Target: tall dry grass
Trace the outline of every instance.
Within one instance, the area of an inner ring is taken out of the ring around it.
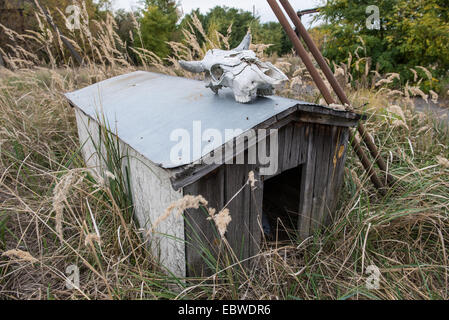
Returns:
[[[377,194],[355,156],[349,156],[341,202],[330,228],[303,241],[294,238],[284,243],[265,243],[260,253],[250,258],[252,268],[243,269],[224,242],[225,258],[217,262],[216,275],[205,279],[179,279],[167,274],[148,251],[139,228],[132,219],[132,210],[113,183],[119,177],[112,171],[108,177],[99,177],[85,165],[80,155],[74,115],[62,94],[113,76],[135,70],[114,29],[113,18],[97,22],[101,35],[93,37],[85,23],[77,35],[82,41],[73,45],[83,54],[84,66],[74,66],[69,54],[46,23],[41,11],[36,13],[42,24],[41,32],[19,35],[3,27],[17,43],[9,53],[1,51],[9,69],[0,70],[0,253],[0,297],[12,299],[158,299],[164,298],[225,299],[448,299],[449,195],[449,137],[446,121],[415,111],[412,96],[419,93],[415,83],[396,91],[388,87],[397,75],[376,75],[367,58],[351,54],[346,65],[332,66],[355,108],[368,114],[367,126],[388,163],[389,171],[399,181],[384,198]],[[144,48],[132,48],[143,64],[138,68],[155,69],[173,75],[194,76],[179,68],[175,59],[198,59],[211,47],[228,47],[228,35],[218,35],[201,46],[193,35],[195,29],[201,31],[202,26],[194,19],[190,30],[184,30],[185,43],[170,43],[174,55],[164,62]],[[265,59],[270,59],[288,74],[291,81],[277,90],[281,95],[318,102],[321,98],[312,85],[310,77],[297,57],[289,55],[277,59],[263,55],[264,44],[253,47]],[[380,289],[366,289],[366,266],[375,265],[380,269]],[[80,271],[80,287],[68,290],[66,267],[76,265]],[[39,54],[27,52],[25,42],[34,41],[42,46]],[[367,76],[356,83],[351,77],[350,68],[358,68]],[[225,223],[234,213],[217,208],[218,214],[211,212],[214,222],[222,213]]]

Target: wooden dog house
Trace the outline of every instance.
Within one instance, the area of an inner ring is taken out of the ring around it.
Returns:
[[[152,225],[170,204],[186,195],[201,195],[210,202],[208,206],[221,210],[226,204],[232,218],[225,236],[239,258],[244,259],[257,254],[264,228],[274,232],[279,224],[293,226],[299,237],[306,237],[328,222],[336,206],[342,181],[350,127],[356,126],[361,116],[357,114],[276,96],[261,98],[250,104],[238,104],[230,91],[223,90],[216,96],[199,81],[147,72],[138,71],[106,80],[66,95],[76,114],[79,136],[87,166],[96,168],[102,173],[102,165],[95,144],[100,142],[99,130],[106,125],[99,120],[99,113],[119,140],[124,157],[123,170],[128,175],[136,219],[142,228],[150,230]],[[190,276],[208,273],[200,247],[205,243],[212,248],[217,245],[217,234],[203,209],[185,211],[184,216],[172,214],[156,226],[157,236],[152,236],[151,245],[163,265],[177,276]],[[275,171],[262,175],[264,165],[257,158],[255,163],[251,152],[278,142],[277,154],[270,155],[276,162]],[[186,157],[173,158],[173,148],[178,142],[176,132],[202,138],[199,146],[193,142]],[[247,183],[249,171],[254,172],[257,181],[254,189]],[[205,161],[222,149],[222,162]],[[214,139],[202,139],[206,129],[213,129]],[[247,132],[256,132],[256,137],[251,139]],[[215,139],[220,132],[225,139]],[[236,164],[237,157],[242,161]]]

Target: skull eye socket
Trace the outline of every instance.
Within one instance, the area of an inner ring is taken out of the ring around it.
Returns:
[[[211,69],[210,74],[211,72],[211,77],[216,81],[220,81],[224,73],[224,70],[217,64],[212,66]]]
[[[268,69],[264,71],[264,74],[270,77],[275,77],[276,73],[271,69]]]
[[[283,78],[283,74],[279,71],[274,68],[267,68],[263,70],[263,72],[264,74],[272,79],[277,80],[282,80]]]

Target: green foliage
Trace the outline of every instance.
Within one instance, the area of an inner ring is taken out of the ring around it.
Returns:
[[[124,9],[120,9],[115,12],[114,16],[115,22],[117,26],[117,33],[123,41],[124,41],[128,44],[132,44],[133,40],[132,33],[135,27],[133,22],[133,18],[132,17],[133,13],[125,11]]]
[[[127,52],[130,57],[135,64],[138,60],[134,52],[130,48],[135,46],[134,39],[134,34],[136,27],[136,21],[139,16],[139,12],[128,12],[123,9],[120,9],[115,12],[114,17],[115,22],[117,27],[117,33],[120,38],[126,45]]]
[[[163,59],[165,57],[171,52],[167,42],[172,40],[177,28],[176,25],[178,19],[177,4],[176,2],[169,0],[147,0],[145,8],[142,13],[143,15],[140,20],[141,30],[141,41],[140,45],[146,49],[151,51]],[[140,43],[140,37],[138,39]]]
[[[253,23],[258,23],[258,18],[254,18],[251,13],[240,9],[216,6],[205,15],[200,12],[199,9],[192,11],[192,13],[186,15],[180,25],[180,27],[187,27],[187,23],[192,23],[193,18],[191,17],[195,14],[203,26],[208,35],[212,35],[213,32],[217,31],[222,34],[226,34],[229,27],[232,23],[232,32],[229,43],[232,48],[238,46],[250,27],[252,27]],[[201,35],[197,33],[198,39],[202,39]]]
[[[229,28],[232,24],[232,31],[229,42],[231,48],[237,47],[249,29],[251,29],[254,43],[274,44],[267,51],[268,54],[276,53],[280,55],[284,54],[290,51],[292,46],[279,23],[275,22],[261,23],[258,17],[254,17],[252,13],[244,10],[232,8],[216,6],[206,14],[203,14],[197,9],[186,15],[180,24],[180,28],[188,28],[188,24],[192,24],[194,14],[202,24],[208,36],[213,38],[213,34],[216,30],[222,34],[227,34]],[[200,44],[204,43],[204,38],[197,30],[195,36],[200,40]]]
[[[65,26],[65,19],[62,14],[64,14],[67,18],[70,14],[66,13],[65,11],[68,6],[73,5],[77,6],[82,9],[84,7],[89,17],[90,20],[97,20],[105,17],[110,7],[111,7],[110,0],[102,0],[98,1],[88,0],[84,0],[84,6],[80,2],[69,0],[38,0],[37,3],[51,15],[53,21],[64,34],[70,33]],[[23,21],[17,21],[18,24],[22,24],[23,30],[31,30],[40,32],[37,20],[34,18],[38,11],[34,1],[25,1],[23,5],[24,12],[23,13]],[[7,26],[16,31],[23,32],[17,25],[7,25]]]
[[[349,52],[354,52],[363,42],[367,57],[371,57],[373,65],[382,73],[397,72],[401,74],[402,81],[412,81],[414,75],[409,69],[418,66],[424,66],[432,70],[434,77],[442,78],[446,76],[449,68],[449,2],[441,0],[380,0],[375,2],[368,0],[329,0],[320,14],[328,21],[326,27],[330,35],[324,46],[324,53],[326,57],[339,63],[347,59]],[[373,4],[379,7],[381,26],[380,30],[369,30],[366,26],[366,19],[370,16],[366,12],[366,7]],[[436,79],[429,79],[425,84],[426,89],[440,89]]]
[[[292,45],[290,40],[279,23],[275,22],[267,22],[269,23],[259,24],[255,25],[253,32],[253,42],[255,43],[272,44],[272,46],[266,50],[266,54],[272,54],[276,53],[280,56],[290,52],[292,49]]]
[[[81,24],[89,25],[89,31],[95,37],[100,32],[98,25],[93,21],[104,20],[110,12],[111,0],[87,0],[83,1],[77,0],[34,0],[32,1],[0,1],[0,24],[13,31],[21,35],[28,34],[24,37],[12,37],[0,27],[0,49],[4,50],[4,55],[13,54],[18,41],[23,43],[25,50],[31,52],[39,59],[52,63],[53,59],[58,62],[65,61],[70,54],[67,50],[62,50],[61,55],[50,56],[46,50],[46,46],[41,43],[37,44],[29,40],[35,37],[41,38],[43,42],[47,42],[47,46],[51,41],[58,42],[59,34],[72,39],[74,43],[81,44],[81,50],[87,51],[83,38],[79,29],[71,30],[66,27],[66,20],[76,11],[72,10],[65,11],[71,6],[77,6],[80,10],[80,20]],[[53,36],[49,37],[52,32],[56,32]],[[48,17],[52,22],[52,24],[48,23]],[[57,27],[58,31],[55,31],[53,25]]]

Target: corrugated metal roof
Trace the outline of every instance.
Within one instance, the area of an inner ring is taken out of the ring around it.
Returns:
[[[201,131],[211,128],[219,130],[224,138],[225,129],[239,129],[246,131],[274,116],[286,110],[299,104],[312,105],[308,103],[274,96],[259,99],[249,104],[242,104],[235,102],[232,91],[223,88],[217,96],[200,81],[154,73],[139,71],[119,76],[100,82],[77,91],[65,94],[71,104],[80,109],[89,116],[96,120],[98,114],[103,114],[110,128],[114,129],[122,140],[151,161],[165,168],[172,168],[193,163],[205,155],[204,148],[210,142],[204,141],[201,147],[201,154],[193,154],[193,142],[190,143],[191,147],[190,157],[183,159],[181,163],[173,163],[170,159],[170,151],[179,142],[170,140],[171,133],[177,129],[185,129],[193,138],[193,121],[201,121]],[[235,134],[220,144],[225,143],[239,134]]]

